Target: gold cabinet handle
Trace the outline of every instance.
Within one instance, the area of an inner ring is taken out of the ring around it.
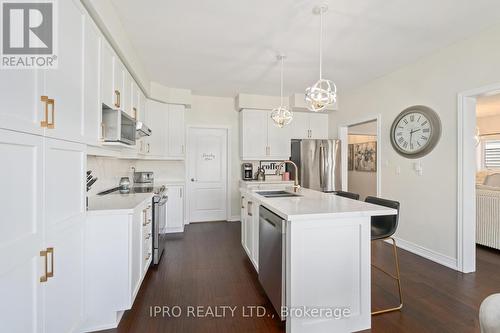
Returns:
[[[151,255],[151,253],[149,253],[147,257],[146,256],[145,261],[148,261],[150,259]]]
[[[115,90],[115,107],[119,108],[121,103],[121,95],[119,90]]]
[[[55,100],[53,99],[49,99],[48,96],[41,96],[41,101],[45,103],[44,112],[44,116],[45,116],[44,120],[40,123],[41,127],[43,127],[51,129],[55,128]],[[51,108],[51,122],[49,122],[49,105]]]
[[[131,108],[133,109],[133,118],[136,119],[137,119],[137,108],[135,107]]]
[[[145,226],[147,225],[147,214],[146,216],[147,212],[147,209],[143,209],[143,221],[142,225]]]
[[[47,258],[50,253],[50,268],[51,266],[50,272],[47,272],[47,278],[50,278],[54,276],[54,249],[53,247],[49,247],[48,249],[47,247]]]
[[[40,282],[42,283],[47,282],[48,277],[47,275],[48,265],[47,256],[47,252],[46,250],[42,250],[41,252],[40,250],[40,256],[43,257],[44,257],[44,276],[43,274],[40,278]]]

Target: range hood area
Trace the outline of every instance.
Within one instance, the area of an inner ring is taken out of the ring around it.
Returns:
[[[142,137],[149,136],[152,134],[152,130],[142,122],[141,121],[137,121],[136,124],[136,138],[140,138]]]

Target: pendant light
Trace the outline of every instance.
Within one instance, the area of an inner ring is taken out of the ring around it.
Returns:
[[[280,107],[274,108],[271,112],[271,117],[274,122],[276,126],[281,128],[289,124],[293,119],[293,114],[288,107],[284,105],[283,100],[284,99],[283,94],[283,75],[284,59],[287,57],[283,55],[278,55],[277,58],[281,63],[280,68],[281,66],[281,78],[280,103]]]
[[[324,110],[329,105],[335,103],[336,99],[336,85],[331,80],[323,79],[322,74],[322,55],[323,33],[323,15],[328,9],[328,5],[324,4],[314,8],[313,13],[320,16],[320,22],[319,63],[319,79],[313,86],[306,88],[305,99],[306,103],[309,110],[316,112]]]

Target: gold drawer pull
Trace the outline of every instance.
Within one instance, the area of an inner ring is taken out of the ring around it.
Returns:
[[[119,108],[121,103],[121,95],[119,90],[115,90],[115,107]]]
[[[44,113],[45,115],[45,119],[40,123],[41,127],[43,127],[51,129],[55,128],[55,103],[54,99],[49,99],[48,96],[41,96],[41,101],[45,103]],[[51,107],[51,117],[52,121],[50,123],[49,120],[49,104]]]
[[[54,276],[54,248],[50,247],[45,250],[40,251],[40,256],[45,258],[44,259],[44,275],[40,277],[40,282],[47,282],[48,278],[50,278]],[[51,257],[50,259],[51,265],[50,263],[51,268],[49,272],[48,269],[48,257],[49,253]]]
[[[144,259],[147,261],[150,259],[151,255],[151,253],[149,253],[147,257]]]
[[[46,250],[42,250],[41,252],[40,250],[40,256],[43,257],[44,257],[44,276],[43,274],[40,278],[40,282],[47,282],[48,277],[47,276],[48,265],[47,258],[47,252]]]
[[[50,278],[54,276],[54,248],[52,247],[48,248],[47,249],[47,256],[49,253],[51,257],[50,258],[51,267],[50,272],[47,272],[47,277]]]

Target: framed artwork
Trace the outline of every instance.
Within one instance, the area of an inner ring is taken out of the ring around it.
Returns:
[[[365,143],[354,144],[354,168],[356,171],[373,172],[377,171],[377,142],[367,142]]]
[[[354,144],[348,144],[348,171],[350,171],[354,170]]]

